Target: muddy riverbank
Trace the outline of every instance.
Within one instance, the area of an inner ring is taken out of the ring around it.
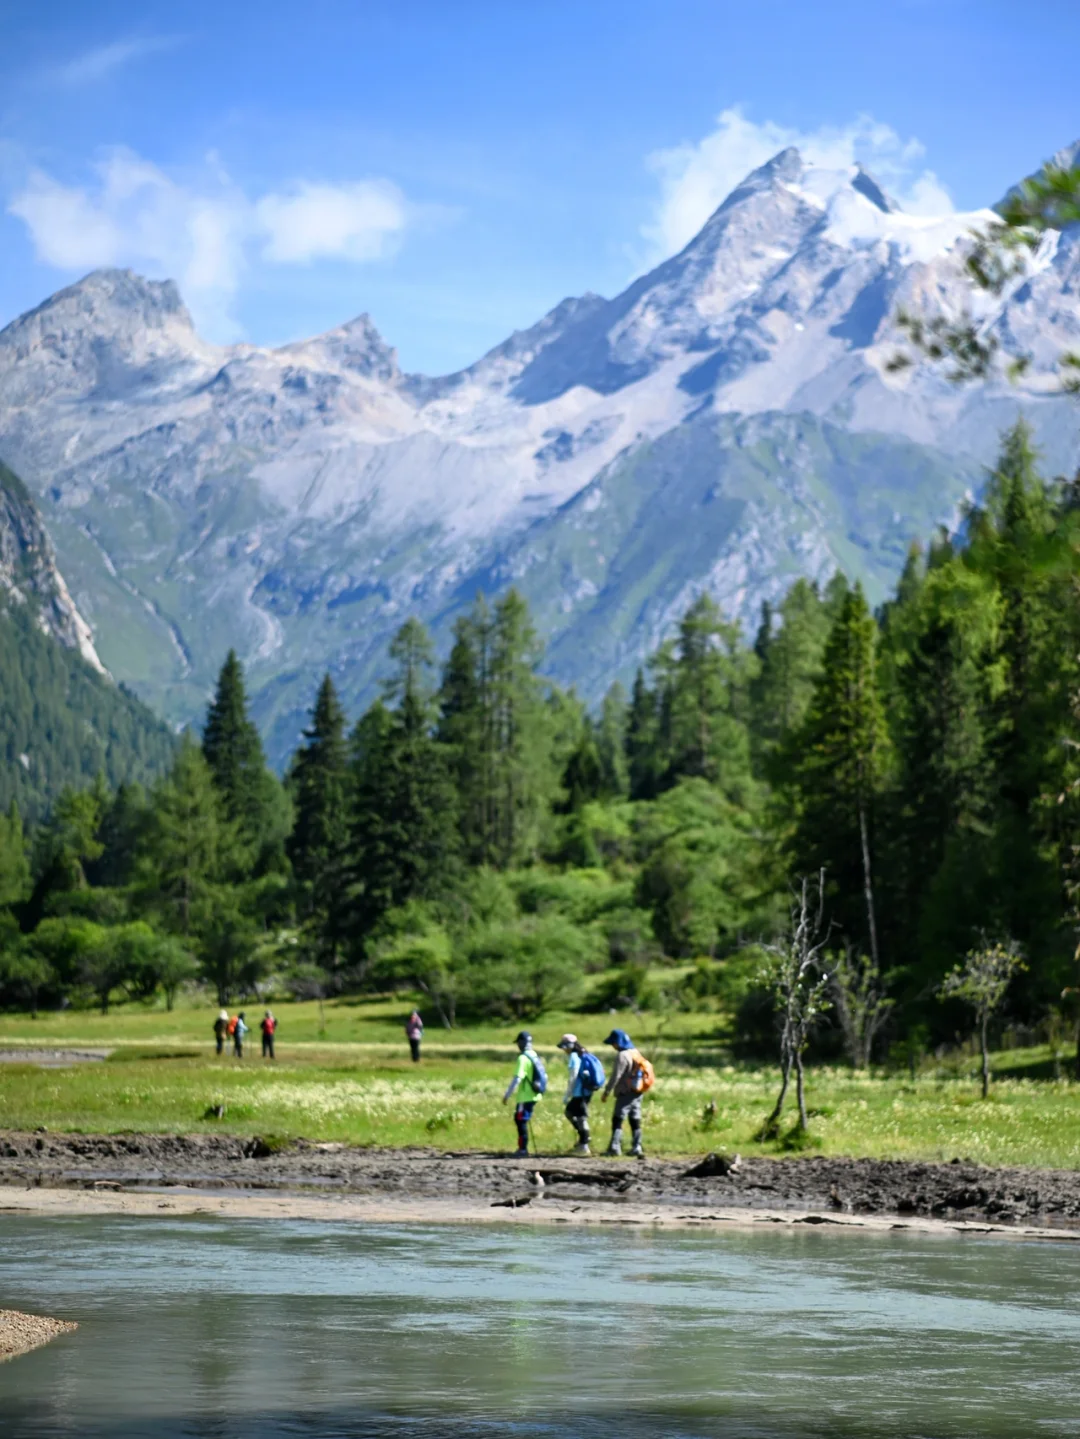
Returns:
[[[939,1164],[820,1157],[750,1158],[732,1167],[722,1156],[710,1164],[690,1159],[633,1161],[540,1156],[525,1162],[498,1155],[430,1150],[381,1150],[297,1141],[282,1145],[257,1139],[220,1135],[91,1135],[0,1132],[0,1185],[10,1189],[44,1188],[75,1193],[192,1191],[361,1198],[382,1208],[409,1201],[463,1205],[471,1211],[525,1209],[540,1200],[564,1202],[578,1211],[598,1204],[666,1213],[714,1209],[938,1221],[1080,1230],[1080,1173],[1020,1168],[990,1168],[961,1161]]]

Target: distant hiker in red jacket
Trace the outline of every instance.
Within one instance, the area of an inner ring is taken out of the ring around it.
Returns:
[[[277,1022],[271,1011],[267,1010],[261,1022],[260,1027],[262,1039],[262,1052],[263,1058],[275,1059],[274,1042],[276,1032]]]

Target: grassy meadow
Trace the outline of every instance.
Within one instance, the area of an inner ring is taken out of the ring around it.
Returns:
[[[274,1005],[279,1021],[278,1060],[263,1062],[256,1032],[242,1061],[215,1055],[211,1029],[216,1008],[118,1006],[105,1015],[89,1011],[0,1016],[0,1049],[43,1046],[112,1048],[109,1059],[53,1070],[17,1063],[0,1064],[0,1128],[76,1131],[228,1132],[343,1141],[364,1145],[506,1150],[512,1147],[512,1118],[499,1102],[515,1061],[514,1025],[428,1030],[421,1065],[412,1065],[402,1031],[403,1003],[342,1001]],[[807,1082],[813,1152],[1080,1168],[1080,1086],[1066,1079],[1070,1058],[1041,1047],[999,1052],[990,1099],[980,1100],[974,1055],[927,1062],[916,1072],[855,1074],[845,1067],[814,1067]],[[753,1138],[775,1097],[780,1076],[773,1067],[734,1063],[726,1047],[722,1018],[714,1013],[682,1013],[669,1016],[550,1014],[532,1027],[551,1074],[551,1091],[538,1108],[535,1130],[540,1151],[557,1153],[569,1148],[573,1135],[560,1110],[564,1070],[554,1044],[570,1028],[596,1049],[612,1024],[624,1026],[655,1062],[659,1082],[646,1101],[646,1143],[652,1156],[689,1155],[715,1149],[774,1154],[788,1151],[793,1137],[762,1144]],[[597,1098],[592,1107],[597,1138],[607,1138],[606,1109]],[[251,1004],[245,1012],[254,1030],[262,1010]],[[225,1105],[223,1119],[206,1117],[216,1105]]]

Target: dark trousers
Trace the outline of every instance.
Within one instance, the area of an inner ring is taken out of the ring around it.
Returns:
[[[421,1041],[420,1037],[409,1037],[409,1042],[412,1061],[415,1063],[420,1061]]]
[[[590,1140],[590,1132],[588,1112],[591,1096],[573,1096],[565,1107],[565,1116],[577,1133],[581,1143],[587,1145]]]
[[[219,1034],[215,1036],[216,1040],[216,1051],[218,1055],[222,1055],[224,1051],[224,1034]]]
[[[529,1131],[528,1127],[534,1110],[535,1101],[517,1104],[514,1116],[517,1129],[519,1151],[527,1151],[529,1146]]]
[[[274,1048],[274,1034],[262,1034],[262,1052],[263,1058],[275,1059]]]
[[[234,1049],[234,1056],[238,1058],[243,1058],[243,1043],[241,1035],[235,1034],[233,1039]]]

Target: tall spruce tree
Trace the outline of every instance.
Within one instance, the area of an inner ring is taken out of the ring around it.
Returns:
[[[204,756],[189,735],[184,736],[169,776],[155,788],[152,799],[152,820],[141,842],[137,868],[143,892],[162,917],[167,928],[187,936],[196,930],[209,897],[221,878],[221,845],[227,832],[222,799]]]
[[[751,685],[751,708],[755,747],[768,772],[770,760],[787,742],[805,718],[821,668],[824,650],[831,624],[828,606],[812,582],[802,577],[793,584],[776,610],[769,610],[762,623],[755,646],[760,668]]]
[[[596,746],[602,774],[602,792],[605,798],[614,799],[625,798],[629,790],[629,778],[626,751],[628,716],[627,696],[621,683],[616,680],[605,694],[595,732]]]
[[[680,623],[676,643],[662,645],[652,662],[661,694],[659,728],[661,744],[665,752],[664,780],[669,786],[682,778],[701,778],[720,787],[731,799],[747,796],[751,779],[749,737],[747,725],[749,685],[755,658],[740,645],[738,627],[724,619],[713,598],[703,594],[693,603]]]
[[[273,866],[282,849],[289,830],[288,805],[278,780],[268,771],[259,732],[249,716],[243,670],[235,650],[230,650],[220,672],[214,697],[208,709],[203,734],[202,751],[222,800],[224,817],[232,829],[235,842],[231,854],[223,849],[221,859],[241,876],[260,872]]]
[[[30,891],[31,871],[21,816],[16,802],[12,800],[6,815],[0,813],[0,907],[18,904],[26,898]]]
[[[664,764],[660,748],[660,713],[659,698],[655,690],[648,685],[643,671],[640,667],[636,673],[626,723],[625,751],[630,798],[634,800],[651,799],[660,791]]]
[[[430,679],[433,655],[430,639],[418,621],[410,620],[396,633],[390,652],[396,668],[386,689],[388,698],[397,702],[393,710],[378,701],[358,725],[354,746],[353,816],[351,830],[351,908],[360,940],[366,939],[389,911],[413,900],[435,900],[444,895],[457,872],[459,844],[457,805],[448,756],[434,734],[435,711]]]
[[[345,716],[329,673],[322,681],[302,743],[291,764],[290,781],[294,810],[293,827],[287,846],[300,898],[298,908],[312,938],[319,962],[332,969],[340,960],[344,938],[343,886],[348,840],[347,788],[348,778],[348,755],[345,736]]]
[[[961,562],[940,558],[924,575],[919,565],[910,565],[886,614],[882,647],[885,690],[897,752],[896,784],[891,799],[891,842],[887,850],[892,880],[890,902],[898,952],[908,957],[916,989],[935,982],[989,920],[992,904],[988,881],[996,779],[992,744],[994,661],[997,610],[991,588]]]
[[[449,751],[459,800],[465,853],[472,863],[504,867],[533,858],[539,850],[545,818],[557,798],[560,772],[554,712],[545,700],[544,686],[536,672],[540,651],[524,599],[512,588],[491,610],[481,596],[455,629],[455,641],[441,685],[439,736]]]
[[[877,628],[859,585],[846,595],[826,645],[822,667],[804,724],[790,747],[788,775],[795,795],[797,818],[792,847],[795,871],[803,875],[826,871],[834,917],[849,940],[862,946],[876,969],[880,961],[875,895],[875,823],[888,763],[888,738],[877,673]]]

